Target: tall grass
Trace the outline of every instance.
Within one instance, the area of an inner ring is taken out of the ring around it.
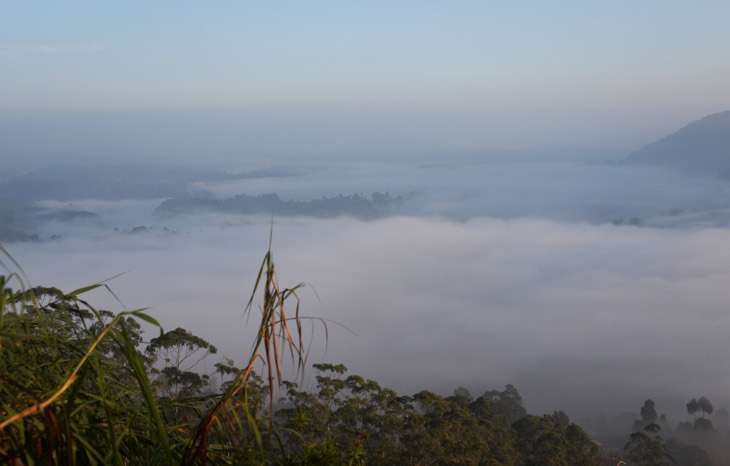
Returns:
[[[139,322],[145,322],[161,329],[161,324],[141,309],[114,314],[96,309],[81,297],[94,289],[109,287],[102,282],[67,293],[48,288],[28,289],[22,269],[0,244],[0,266],[8,273],[0,275],[0,457],[0,463],[32,465],[37,464],[147,464],[278,464],[286,458],[285,448],[278,436],[271,416],[277,383],[281,383],[283,366],[288,358],[299,373],[303,371],[306,361],[298,292],[303,285],[281,289],[270,246],[262,262],[245,312],[253,314],[255,298],[262,297],[257,334],[245,364],[223,393],[173,401],[196,417],[174,418],[157,396],[149,378],[149,363],[137,348]],[[269,411],[256,410],[251,382],[255,366],[263,365],[269,397]],[[293,313],[287,312],[293,300]]]

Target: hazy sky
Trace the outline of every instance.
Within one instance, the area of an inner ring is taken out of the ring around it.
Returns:
[[[263,152],[330,151],[361,145],[403,145],[436,144],[465,147],[522,147],[545,144],[613,145],[632,148],[652,141],[703,115],[730,108],[730,62],[725,60],[729,34],[730,3],[722,1],[504,2],[371,1],[366,2],[311,1],[307,2],[160,1],[93,2],[7,1],[0,4],[0,117],[8,150],[39,153],[45,150],[104,153],[114,148],[161,155],[187,148],[194,153],[254,150]]]

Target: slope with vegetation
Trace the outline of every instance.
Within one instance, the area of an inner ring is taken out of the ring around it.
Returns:
[[[182,328],[164,332],[157,321],[142,309],[115,314],[95,308],[83,298],[87,292],[107,285],[99,284],[66,293],[54,288],[25,288],[20,269],[3,250],[2,266],[9,272],[0,278],[0,462],[8,464],[227,465],[264,464],[295,465],[367,464],[442,465],[597,465],[610,458],[600,456],[597,444],[562,411],[542,416],[529,415],[515,386],[489,391],[475,398],[461,386],[448,398],[425,390],[405,397],[372,381],[348,373],[343,365],[316,364],[316,389],[303,391],[296,382],[282,380],[282,365],[287,358],[302,372],[306,359],[297,286],[281,289],[270,251],[265,255],[247,309],[252,313],[254,297],[261,296],[259,330],[243,366],[223,357],[212,375],[198,372],[199,362],[217,352],[215,346]],[[664,444],[659,436],[653,401],[641,409],[646,426],[630,437],[624,457],[635,459],[629,464],[642,464],[643,458],[674,458],[682,445]],[[142,321],[159,328],[159,336],[143,343]],[[704,458],[698,451],[685,449],[682,455]],[[283,393],[282,399],[275,399],[273,393]]]

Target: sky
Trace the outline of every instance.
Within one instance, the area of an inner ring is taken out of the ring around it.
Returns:
[[[300,152],[344,152],[355,147],[379,150],[407,147],[521,148],[545,145],[615,146],[627,151],[646,144],[701,116],[730,108],[726,84],[730,79],[730,63],[724,59],[730,36],[726,26],[730,5],[723,1],[507,2],[375,1],[365,2],[239,2],[225,1],[93,2],[7,1],[0,4],[0,121],[6,129],[0,133],[10,151],[37,156],[46,152],[100,154],[117,151],[131,155],[193,157],[222,153],[290,154]],[[42,140],[33,136],[37,130],[48,136]]]

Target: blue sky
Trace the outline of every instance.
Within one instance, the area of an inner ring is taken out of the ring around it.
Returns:
[[[0,117],[38,118],[87,115],[142,115],[151,112],[222,115],[226,112],[265,115],[271,125],[262,134],[273,137],[278,116],[284,125],[305,121],[312,135],[299,143],[314,151],[333,126],[340,135],[339,147],[392,131],[383,139],[417,139],[421,133],[432,142],[447,145],[518,147],[543,144],[612,144],[629,146],[659,137],[693,119],[730,108],[730,63],[728,59],[730,3],[722,1],[509,2],[505,1],[372,1],[365,2],[305,1],[294,2],[174,1],[77,2],[7,1],[0,4]]]

